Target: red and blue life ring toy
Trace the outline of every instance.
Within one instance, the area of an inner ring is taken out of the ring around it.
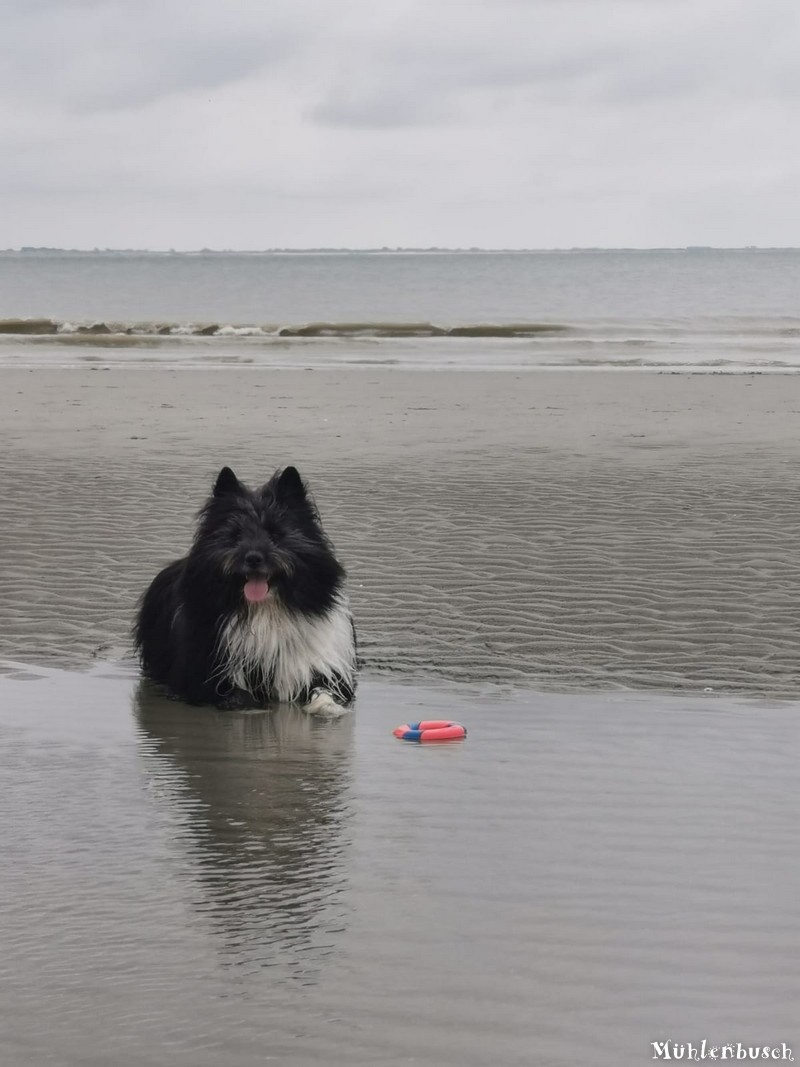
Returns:
[[[398,726],[393,732],[395,737],[402,740],[420,742],[462,740],[467,737],[467,730],[462,724],[447,720],[429,720]]]

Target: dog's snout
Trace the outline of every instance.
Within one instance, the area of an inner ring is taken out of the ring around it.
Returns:
[[[248,551],[245,557],[245,564],[247,568],[253,570],[263,568],[265,564],[265,559],[263,554],[259,551]]]

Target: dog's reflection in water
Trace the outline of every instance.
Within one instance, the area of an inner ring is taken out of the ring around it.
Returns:
[[[347,885],[347,821],[353,715],[323,721],[287,705],[268,712],[232,713],[168,700],[144,680],[135,693],[135,711],[140,729],[140,749],[148,787],[170,850],[188,883],[192,904],[219,934],[229,962],[251,967],[282,966],[294,977],[310,981],[323,957],[335,950],[336,933],[345,923],[343,892]]]

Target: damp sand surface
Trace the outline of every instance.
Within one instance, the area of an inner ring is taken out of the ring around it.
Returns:
[[[4,567],[0,615],[0,654],[67,667],[103,646],[124,646],[137,597],[157,568],[186,552],[196,511],[224,463],[252,484],[290,461],[309,479],[334,542],[347,565],[364,658],[371,669],[552,688],[710,689],[767,696],[800,694],[800,551],[800,376],[658,375],[649,372],[419,373],[396,370],[298,371],[197,370],[7,370],[0,373],[0,545]]]
[[[649,1061],[654,1040],[798,1044],[798,705],[800,379],[788,376],[660,376],[652,374],[419,374],[402,371],[46,370],[2,371],[0,733],[7,797],[0,815],[3,1059],[16,1065],[253,1065],[262,1063],[623,1064]],[[221,464],[253,482],[291,461],[308,477],[349,574],[366,666],[355,714],[318,724],[289,709],[230,716],[165,701],[138,683],[126,636],[136,597],[155,569],[187,548],[194,513]],[[392,727],[421,717],[459,718],[470,730],[466,743],[425,748],[393,740]]]

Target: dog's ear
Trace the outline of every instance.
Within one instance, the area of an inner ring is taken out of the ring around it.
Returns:
[[[279,501],[290,504],[303,502],[306,498],[306,487],[295,466],[289,466],[282,471],[277,481],[275,488],[276,497]]]
[[[241,486],[235,474],[232,469],[226,466],[222,468],[216,480],[212,494],[216,497],[237,493],[241,491]]]

